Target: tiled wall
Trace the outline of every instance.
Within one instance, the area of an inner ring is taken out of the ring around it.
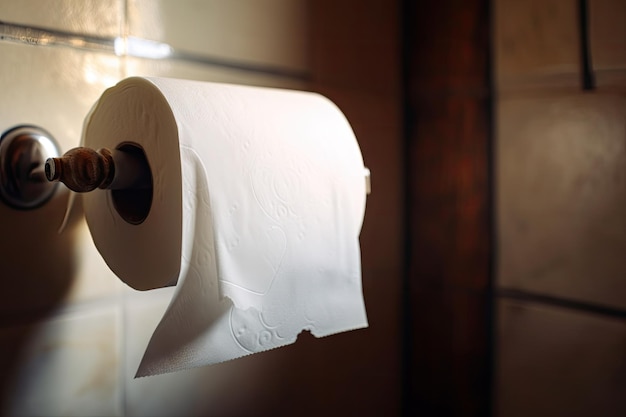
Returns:
[[[108,45],[100,50],[86,48],[78,42],[74,46],[32,45],[32,39],[0,39],[0,132],[21,123],[36,124],[50,131],[65,151],[78,145],[83,119],[102,91],[128,75],[150,75],[322,91],[338,103],[352,122],[368,165],[374,170],[374,187],[362,236],[365,290],[371,329],[314,341],[298,340],[297,345],[219,365],[150,378],[132,379],[143,351],[173,292],[173,288],[142,293],[127,288],[110,272],[92,243],[80,209],[75,210],[65,233],[57,236],[69,194],[60,191],[50,203],[35,211],[19,212],[0,203],[0,415],[154,416],[159,415],[240,415],[312,413],[333,407],[398,412],[398,324],[400,272],[400,208],[398,88],[388,76],[397,52],[395,9],[372,1],[355,16],[352,8],[333,7],[333,2],[298,0],[253,0],[170,1],[126,0],[83,1],[79,0],[0,0],[0,22],[57,31],[62,35],[93,35]],[[187,52],[186,59],[151,59],[114,54],[108,41],[131,36],[160,41]],[[391,60],[365,68],[365,55],[373,51]],[[349,33],[340,20],[350,18],[355,30]],[[384,20],[380,33],[370,30]]]
[[[494,72],[497,90],[495,171],[498,240],[496,334],[495,416],[622,416],[626,414],[626,45],[626,3],[622,0],[495,0],[494,5]],[[594,83],[583,90],[584,49],[581,45],[586,7],[588,64]]]

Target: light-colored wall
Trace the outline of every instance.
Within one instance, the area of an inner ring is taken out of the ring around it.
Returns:
[[[494,411],[496,416],[623,416],[626,412],[626,225],[626,2],[622,0],[588,0],[589,42],[595,89],[583,91],[579,12],[580,1],[572,0],[494,0],[494,71],[496,91],[495,138],[495,158],[497,234],[496,330]]]
[[[400,135],[398,79],[389,80],[389,74],[399,74],[396,10],[382,1],[366,3],[356,15],[353,8],[333,8],[333,2],[310,2],[306,0],[196,0],[94,0],[0,0],[0,21],[109,38],[134,36],[161,41],[198,55],[258,67],[272,67],[273,71],[245,71],[181,60],[151,60],[76,47],[37,46],[0,39],[0,132],[22,123],[39,125],[52,133],[64,151],[78,145],[84,116],[105,88],[130,75],[149,75],[321,91],[339,104],[353,124],[367,163],[372,169],[374,189],[362,233],[364,288],[371,329],[315,340],[304,337],[296,345],[222,364],[162,376],[132,379],[148,340],[174,292],[172,288],[141,293],[128,288],[111,273],[94,247],[79,208],[75,210],[65,234],[57,235],[68,195],[63,190],[41,209],[22,213],[0,203],[0,415],[109,416],[311,414],[330,409],[397,414],[399,407],[399,311],[401,219],[400,204]],[[357,31],[345,29],[341,19],[349,19]]]

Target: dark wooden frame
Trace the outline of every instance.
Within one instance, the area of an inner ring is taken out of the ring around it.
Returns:
[[[430,416],[482,416],[490,414],[492,285],[494,247],[491,156],[492,142],[492,89],[490,79],[490,2],[486,0],[463,0],[417,1],[403,0],[403,20],[405,105],[407,221],[408,227],[406,239],[405,326],[404,414]]]

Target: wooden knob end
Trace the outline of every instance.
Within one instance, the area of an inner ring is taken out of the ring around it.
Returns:
[[[50,181],[58,181],[62,182],[70,189],[77,192],[88,192],[98,188],[107,188],[111,183],[115,175],[115,167],[111,151],[105,148],[96,151],[92,149],[83,147],[72,148],[60,158],[50,158],[46,161],[45,168],[46,178]]]

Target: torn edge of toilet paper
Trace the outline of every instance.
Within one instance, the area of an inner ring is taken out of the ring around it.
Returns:
[[[284,261],[294,246],[287,235],[277,226],[270,226],[259,234],[270,240],[251,243],[261,245],[273,245],[276,249],[258,262],[268,264],[269,277],[264,289],[260,291],[235,286],[219,277],[219,251],[227,251],[229,244],[216,235],[206,172],[202,161],[193,149],[181,147],[182,169],[187,171],[183,176],[183,220],[194,234],[188,234],[182,244],[182,260],[178,283],[170,304],[152,336],[134,378],[168,373],[222,362],[294,343],[301,332],[308,329],[316,338],[368,326],[361,285],[360,254],[358,238],[359,230],[354,231],[352,242],[339,242],[340,247],[334,247],[332,242],[325,242],[325,250],[341,250],[348,255],[337,254],[345,264],[336,270],[332,265],[311,270]],[[242,305],[237,299],[239,295],[251,301]]]

